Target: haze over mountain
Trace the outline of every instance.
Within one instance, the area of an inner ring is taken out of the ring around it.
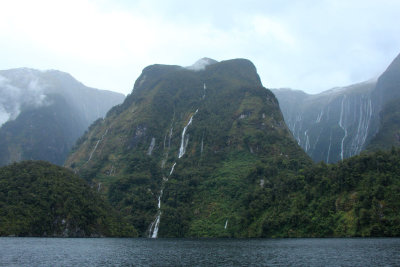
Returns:
[[[400,236],[400,193],[400,149],[363,153],[335,164],[313,163],[296,142],[284,122],[277,100],[271,91],[263,87],[253,64],[245,58],[218,62],[204,57],[192,66],[154,65],[146,67],[136,81],[132,92],[121,105],[114,106],[103,119],[96,120],[77,142],[65,165],[86,180],[85,181],[62,168],[42,162],[24,162],[0,168],[0,235],[41,236],[100,236],[191,237],[317,237],[348,236]],[[368,91],[372,95],[387,90],[375,90],[372,82],[334,90],[328,93],[327,109],[340,110],[340,116],[325,109],[310,112],[314,127],[324,121],[329,128],[327,113],[336,126],[329,129],[348,133],[348,138],[357,144],[359,140],[369,140],[365,129],[373,120],[378,123],[376,139],[382,133],[396,132],[397,108],[397,102],[383,105],[380,121],[375,120],[373,98],[363,98]],[[15,121],[22,130],[25,124],[29,126],[27,132],[38,132],[50,139],[56,135],[47,128],[49,114],[60,114],[58,107],[69,107],[61,95],[44,95],[43,101],[50,100],[50,105],[43,104],[37,113],[38,100],[29,112],[22,109],[16,120],[7,122],[3,127]],[[397,80],[396,74],[380,77],[378,84],[395,84]],[[300,91],[293,95],[286,91],[291,98],[306,101],[307,95]],[[36,118],[43,124],[24,123],[23,117]],[[345,149],[346,139],[342,133],[338,141]],[[387,143],[389,134],[377,139]],[[68,130],[70,125],[66,124],[60,131]],[[391,72],[397,62],[387,69]],[[353,104],[360,108],[358,116],[356,110]],[[327,98],[321,97],[319,101],[324,102]],[[348,152],[343,148],[340,155]],[[70,112],[64,117],[72,118]]]
[[[122,102],[125,97],[121,94],[87,87],[76,80],[69,74],[54,70],[46,71],[41,71],[25,68],[0,71],[0,92],[2,96],[0,100],[0,166],[16,161],[27,159],[36,159],[46,160],[58,164],[62,164],[77,138],[82,135],[89,125],[95,120],[104,116],[111,107]]]
[[[286,122],[297,141],[301,146],[315,161],[335,162],[358,154],[366,148],[384,149],[400,145],[397,118],[400,95],[400,60],[398,56],[378,79],[340,88],[336,88],[314,95],[310,95],[303,92],[289,89],[276,89],[272,90],[278,99]]]

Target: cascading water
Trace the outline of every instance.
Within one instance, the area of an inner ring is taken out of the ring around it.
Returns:
[[[161,211],[161,201],[164,189],[169,176],[171,176],[177,163],[175,161],[169,173],[168,177],[166,177],[164,176],[162,181],[161,188],[160,192],[158,196],[158,209],[155,220],[150,224],[148,238],[157,238],[160,222],[162,212]],[[188,138],[185,138],[186,131],[188,127],[192,122],[194,117],[198,112],[198,108],[192,116],[191,116],[189,121],[182,131],[181,143],[179,151],[178,158],[181,158],[185,153],[188,142]],[[169,134],[168,147],[161,164],[161,166],[163,169],[167,160],[170,148],[173,128],[172,124],[171,126]],[[204,94],[203,99],[205,96],[206,84],[204,84]],[[153,149],[155,145],[149,145]],[[164,139],[164,150],[165,148],[165,138]],[[153,137],[152,142],[153,142]],[[150,152],[150,147],[149,149]],[[150,154],[151,156],[151,151]]]
[[[182,132],[181,144],[180,146],[178,158],[180,158],[185,154],[187,145],[189,140],[185,139],[185,134],[188,127],[192,122],[194,116],[197,114],[198,110],[198,108],[195,113],[191,116],[189,121],[185,127],[184,128]]]
[[[344,158],[344,140],[346,139],[347,135],[347,129],[343,123],[344,113],[344,102],[346,98],[346,95],[344,95],[342,99],[341,108],[340,118],[339,122],[339,126],[343,129],[344,133],[344,135],[341,141],[341,160],[345,159]]]
[[[170,172],[169,176],[171,176],[174,170],[176,163],[177,162],[175,162],[172,167]]]
[[[332,131],[331,129],[330,135],[329,146],[328,147],[327,158],[326,163],[329,163],[330,152],[332,140]]]
[[[158,196],[158,206],[157,204],[158,209],[157,214],[155,219],[150,225],[149,229],[149,233],[148,237],[151,238],[157,238],[160,222],[162,212],[161,211],[161,200],[163,195],[164,187],[165,189],[165,184],[168,180],[168,178],[164,176],[163,179],[160,192]],[[170,171],[169,175],[170,177],[173,173],[174,169],[176,165],[176,161],[172,166]]]
[[[372,116],[372,105],[371,100],[368,96],[368,98],[361,98],[360,101],[359,105],[358,124],[355,136],[354,135],[353,140],[351,146],[350,156],[352,156],[360,153],[366,141],[367,135],[368,137],[368,132]]]
[[[310,147],[310,145],[308,133],[308,129],[307,129],[304,134],[306,139],[305,148],[306,153],[309,149]]]
[[[224,229],[227,229],[228,224],[228,220],[227,218],[225,224]]]
[[[158,210],[156,218],[152,223],[150,226],[149,236],[147,237],[152,238],[157,238],[158,234],[159,227],[161,214],[161,210]]]
[[[147,155],[151,156],[153,150],[155,146],[155,138],[153,137],[151,141],[150,145],[148,149]]]
[[[314,122],[316,123],[320,123],[321,119],[323,116],[323,108],[317,117],[316,121]]]

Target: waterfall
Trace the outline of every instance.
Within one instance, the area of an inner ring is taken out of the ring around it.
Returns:
[[[300,132],[302,128],[302,122],[301,124],[302,119],[301,115],[297,115],[295,119],[294,125],[293,128],[293,135],[299,145],[300,145],[301,141],[300,136]],[[298,127],[295,127],[299,124],[300,124],[297,130],[296,132],[296,129]]]
[[[158,234],[159,227],[161,214],[161,213],[160,209],[157,213],[156,219],[151,223],[149,233],[149,238],[157,238]]]
[[[94,148],[91,152],[87,161],[85,164],[87,164],[91,159],[99,144],[101,142],[108,132],[108,131],[110,128],[111,127],[107,128],[103,135],[101,137],[96,143],[96,144]]]
[[[170,172],[169,176],[171,176],[174,170],[176,163],[177,162],[175,162],[172,167]]]
[[[158,203],[157,205],[158,209],[155,220],[150,224],[149,230],[149,234],[148,237],[151,238],[157,238],[160,222],[162,212],[161,211],[161,201],[166,182],[169,181],[167,177],[163,176],[161,184],[161,187],[160,192],[158,196]],[[173,126],[174,118],[173,118],[169,132],[168,145],[167,150],[165,153],[161,163],[161,168],[164,169],[168,156],[171,144],[171,140],[173,132]],[[173,165],[169,174],[169,176],[172,175],[176,162]],[[166,147],[166,137],[165,135],[164,142],[164,150]],[[153,142],[154,137],[151,141]],[[175,114],[174,112],[174,116],[175,118]]]
[[[162,212],[161,211],[161,201],[166,182],[169,181],[167,177],[163,176],[160,192],[158,196],[158,206],[157,204],[158,209],[155,220],[150,224],[148,238],[157,238],[160,222]],[[185,137],[186,131],[188,127],[192,122],[194,116],[198,113],[198,108],[190,118],[189,121],[182,131],[182,138],[178,158],[181,158],[185,153],[186,147],[189,140]],[[164,168],[168,155],[170,148],[173,128],[171,124],[171,127],[169,133],[168,147],[161,164],[162,168]],[[172,166],[168,177],[172,175],[176,165],[176,161]],[[154,137],[151,142],[155,144],[155,139]],[[154,148],[154,144],[149,146]],[[164,149],[165,147],[165,140],[164,142]],[[149,149],[150,152],[150,147]]]
[[[358,117],[359,117],[357,130],[352,143],[352,153],[350,156],[357,154],[359,154],[365,143],[366,139],[368,135],[368,131],[372,115],[372,105],[371,100],[370,98],[366,99],[362,98],[360,99],[359,112]]]
[[[228,220],[227,218],[225,224],[224,229],[227,229],[228,221]]]
[[[321,129],[319,133],[313,146],[314,151],[319,141],[321,135],[322,129]]]
[[[320,122],[323,115],[323,108],[317,117],[317,118],[315,122],[315,123],[319,123]]]
[[[206,85],[204,82],[203,87],[203,94],[202,99],[204,99],[206,95],[206,88],[207,90]]]
[[[148,156],[151,156],[153,150],[155,146],[155,139],[153,136],[149,147],[147,153]]]
[[[149,233],[148,237],[151,238],[157,238],[160,221],[162,212],[161,211],[161,199],[163,195],[163,190],[164,192],[165,185],[168,180],[168,178],[164,176],[162,181],[161,188],[160,192],[158,196],[158,206],[157,204],[158,209],[157,214],[155,219],[150,225],[149,229]],[[172,175],[173,172],[176,165],[176,161],[172,166],[168,177]]]
[[[344,156],[344,141],[347,136],[347,128],[343,125],[344,109],[344,101],[346,97],[346,95],[344,95],[342,99],[341,108],[340,118],[339,122],[339,126],[343,129],[344,133],[344,135],[341,141],[341,160],[343,160]]]
[[[332,129],[330,132],[330,138],[328,150],[327,154],[327,158],[326,163],[329,163],[329,159],[331,146],[332,138]]]
[[[161,213],[161,199],[163,194],[163,190],[165,185],[165,181],[163,178],[162,188],[160,191],[158,198],[158,209],[157,214],[155,219],[151,224],[149,228],[149,238],[157,238],[160,221]]]
[[[308,132],[308,128],[304,133],[306,139],[305,146],[305,151],[307,152],[309,150],[310,146]]]
[[[173,127],[171,126],[169,135],[168,146],[168,150],[170,148],[172,135],[173,131]]]
[[[198,110],[198,108],[195,113],[191,116],[189,121],[185,127],[184,128],[182,132],[181,144],[180,146],[178,158],[180,158],[185,154],[187,145],[188,143],[188,139],[185,139],[185,134],[188,127],[192,122],[194,116],[197,114]]]

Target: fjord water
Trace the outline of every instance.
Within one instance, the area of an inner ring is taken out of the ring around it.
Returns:
[[[334,239],[330,238],[322,239],[139,239],[117,238],[94,238],[90,239],[80,238],[17,238],[9,237],[0,239],[0,266],[7,266],[400,266],[400,238],[350,238]]]

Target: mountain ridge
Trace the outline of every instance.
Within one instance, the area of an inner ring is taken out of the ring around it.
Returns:
[[[154,237],[203,236],[206,224],[210,227],[209,236],[239,236],[240,228],[239,220],[242,208],[238,202],[252,187],[259,187],[260,180],[247,184],[245,178],[262,161],[291,161],[295,167],[310,163],[306,155],[296,144],[283,121],[275,96],[262,85],[253,63],[244,59],[235,59],[207,65],[204,70],[192,71],[182,67],[154,65],[145,68],[135,83],[135,87],[122,105],[110,111],[105,119],[91,126],[91,130],[85,135],[65,164],[94,184],[103,184],[104,193],[115,207],[125,213],[142,236]],[[220,218],[207,216],[209,204],[226,216],[231,217],[230,224],[235,231],[230,232],[220,229]],[[210,184],[218,183],[225,196],[218,195]],[[195,206],[194,210],[190,208],[190,202]],[[240,196],[235,201],[234,195]],[[237,207],[240,211],[232,208]]]
[[[43,71],[27,68],[21,68],[0,71],[0,91],[3,97],[0,101],[0,118],[3,118],[3,124],[0,128],[0,166],[16,161],[27,159],[42,159],[61,165],[78,137],[83,134],[87,127],[96,119],[105,115],[109,108],[121,102],[125,96],[117,93],[87,87],[67,73],[55,70]]]

